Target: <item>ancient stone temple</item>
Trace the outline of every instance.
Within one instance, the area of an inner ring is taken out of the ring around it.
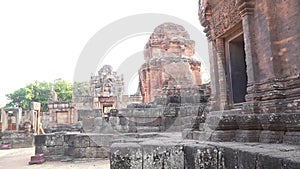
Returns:
[[[116,109],[121,108],[122,97],[124,90],[124,82],[122,76],[117,75],[117,73],[113,71],[112,67],[109,65],[105,65],[99,70],[97,75],[93,76],[91,76],[91,80],[90,85],[93,98],[93,108],[102,110],[103,114],[111,110],[109,109]]]
[[[299,124],[300,120],[300,114],[299,110],[300,96],[299,62],[300,58],[300,25],[298,24],[300,16],[300,0],[278,1],[258,0],[200,0],[199,18],[202,25],[207,36],[209,45],[211,68],[211,116],[207,118],[207,122],[214,122],[217,118],[220,122],[209,125],[210,129],[214,130],[212,140],[267,142],[271,142],[299,144],[300,130]]]
[[[71,103],[57,99],[57,95],[55,91],[53,85],[50,92],[50,97],[48,100],[48,105],[49,111],[43,114],[43,123],[44,127],[53,127],[54,125],[61,124],[74,124],[77,120],[77,116],[74,111],[74,108]]]
[[[139,76],[141,93],[143,98],[143,102],[152,102],[156,98],[162,97],[163,92],[169,89],[174,89],[179,90],[183,92],[185,88],[189,88],[193,86],[201,85],[200,68],[200,62],[193,58],[194,52],[194,41],[190,39],[188,32],[183,28],[185,27],[172,23],[165,23],[156,27],[144,49],[144,58],[146,63],[142,65],[139,71]]]

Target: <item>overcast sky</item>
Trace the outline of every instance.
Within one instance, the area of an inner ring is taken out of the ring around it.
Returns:
[[[1,80],[0,87],[0,105],[5,105],[6,101],[5,94],[12,92],[17,89],[23,87],[27,84],[36,80],[43,81],[52,81],[57,78],[63,78],[73,82],[74,71],[78,57],[86,44],[96,33],[104,27],[113,22],[124,17],[136,14],[151,13],[167,14],[177,17],[186,21],[198,28],[202,29],[198,19],[198,0],[99,0],[7,0],[9,1],[0,0],[0,54],[1,58],[0,73]],[[139,49],[143,49],[148,37],[146,36],[131,40],[131,45]],[[143,23],[137,23],[132,26],[138,26]],[[113,51],[111,55],[118,55]]]

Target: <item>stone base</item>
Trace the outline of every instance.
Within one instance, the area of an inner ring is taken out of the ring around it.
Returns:
[[[238,126],[236,121],[236,117],[241,114],[241,110],[239,109],[233,109],[235,110],[231,110],[215,111],[211,112],[207,115],[205,123],[211,130],[233,130],[238,129]]]
[[[209,168],[213,169],[236,168],[250,169],[254,168],[261,169],[275,169],[279,168],[284,169],[300,169],[300,161],[299,146],[293,146],[281,144],[270,144],[248,143],[225,142],[221,143],[215,142],[203,142],[188,140],[184,141],[168,140],[151,140],[147,140],[139,143],[114,143],[111,147],[111,169],[137,169],[172,168],[176,169],[183,168]]]
[[[31,156],[31,162],[30,160],[29,165],[37,164],[41,164],[45,162],[46,161],[44,155],[45,154],[36,154],[35,156]]]
[[[12,148],[11,144],[2,144],[1,147],[1,149],[11,149]]]

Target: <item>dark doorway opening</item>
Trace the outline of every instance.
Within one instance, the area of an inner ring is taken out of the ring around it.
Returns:
[[[103,106],[103,115],[104,115],[110,112],[110,111],[113,107],[113,105],[111,104],[106,104],[104,105]]]
[[[231,90],[230,99],[234,105],[238,105],[240,103],[245,102],[245,96],[247,92],[247,79],[245,55],[244,41],[243,34],[241,34],[233,38],[228,41],[227,53],[229,54],[229,57],[227,57],[229,64],[230,80],[230,84]]]

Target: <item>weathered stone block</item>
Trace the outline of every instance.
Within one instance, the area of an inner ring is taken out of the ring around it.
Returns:
[[[279,131],[285,131],[285,126],[284,119],[283,119],[281,114],[271,113],[272,114],[267,114],[257,115],[261,123],[262,127],[264,130]]]
[[[282,143],[283,139],[284,131],[261,131],[260,138],[259,137],[259,142],[266,143]]]
[[[218,148],[219,152],[218,157],[218,159],[222,161],[219,161],[219,166],[220,168],[229,169],[235,169],[239,168],[238,163],[238,159],[239,153],[238,155],[238,150],[236,150],[231,148],[225,147],[221,147],[223,148]]]
[[[262,128],[261,123],[258,117],[257,116],[257,115],[252,114],[248,114],[246,115],[240,115],[236,116],[236,121],[239,129],[244,130],[261,130]]]
[[[215,147],[206,145],[196,144],[188,144],[184,146],[185,158],[185,168],[188,169],[202,168],[205,169],[213,169],[218,168],[218,151]]]
[[[178,168],[184,168],[184,158],[183,145],[176,144],[172,143],[166,143],[159,141],[154,140],[151,140],[140,143],[141,147],[142,145],[143,153],[143,168],[151,169],[162,168],[170,168],[174,169]]]
[[[140,145],[136,143],[115,143],[111,145],[110,165],[111,169],[142,169],[143,167],[143,163],[142,159],[143,157],[142,150]]]
[[[76,134],[67,134],[65,135],[64,136],[64,143],[69,146],[73,147],[74,146],[74,142],[76,139]]]
[[[272,169],[282,169],[282,159],[278,158],[271,157],[267,155],[263,155],[259,154],[257,156],[256,164],[256,168],[263,169],[269,169],[267,168]]]
[[[46,137],[45,145],[48,146],[62,146],[64,143],[64,134],[62,133],[56,133],[54,134],[47,134]]]
[[[205,136],[208,140],[209,137],[211,141],[222,142],[226,141],[226,142],[230,141],[234,141],[235,139],[235,132],[234,130],[230,130],[220,131],[217,130],[212,132],[207,132],[207,135]]]
[[[206,119],[205,123],[208,124],[208,127],[213,130],[234,130],[238,128],[238,126],[236,122],[236,116],[234,115],[209,115]]]
[[[64,150],[68,148],[65,146],[56,146],[54,147],[47,147],[47,151],[46,152],[48,153],[44,153],[46,157],[53,156],[58,156],[56,155],[63,156],[64,156],[65,152],[66,151]]]
[[[283,114],[282,117],[284,122],[286,126],[287,131],[300,131],[300,113],[293,113],[295,114],[289,113],[285,113],[287,114]]]
[[[74,157],[77,158],[86,158],[86,148],[74,148],[73,151]]]
[[[286,132],[284,136],[283,137],[283,143],[288,144],[300,145],[300,132]]]
[[[299,169],[300,167],[300,157],[291,157],[287,159],[283,159],[282,162],[282,168],[285,169]]]
[[[252,169],[256,168],[257,153],[245,151],[238,151],[238,167],[244,169]]]
[[[74,147],[79,148],[85,148],[90,146],[90,139],[88,135],[76,135],[74,142]]]

